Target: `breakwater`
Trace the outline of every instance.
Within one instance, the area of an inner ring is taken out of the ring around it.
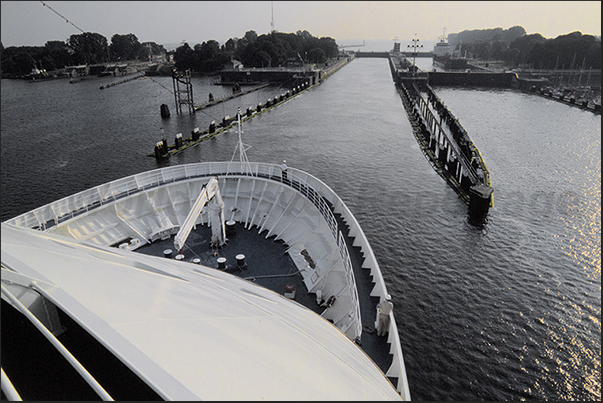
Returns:
[[[378,52],[374,51],[366,52],[359,51],[355,52],[355,57],[360,58],[389,58],[390,54],[389,52]]]
[[[213,95],[207,102],[194,106],[194,112],[216,104],[235,98],[266,87],[270,85],[268,82],[263,84],[259,84],[243,90],[237,91],[232,94],[224,96],[219,98],[213,99]]]
[[[165,158],[182,152],[188,148],[195,146],[206,140],[213,138],[219,134],[228,130],[237,124],[237,116],[232,117],[225,115],[220,123],[212,121],[207,129],[202,131],[198,128],[192,129],[190,137],[184,138],[182,133],[175,134],[174,143],[170,145],[165,137],[156,143],[153,153],[147,155],[160,159]],[[241,114],[241,121],[243,122],[259,115],[280,105],[292,97],[296,96],[306,91],[312,87],[309,82],[302,83],[281,95],[270,98],[264,103],[259,102],[255,108],[249,107]]]
[[[516,77],[516,73],[507,72],[503,73],[483,72],[473,72],[470,69],[462,72],[428,72],[427,75],[429,84],[439,86],[469,86],[484,87],[507,88],[513,88]]]
[[[282,104],[288,100],[296,96],[321,83],[326,79],[352,60],[353,56],[334,61],[324,69],[317,70],[318,74],[294,77],[296,80],[296,85],[289,90],[273,98],[269,98],[265,103],[259,103],[254,107],[248,107],[242,114],[239,110],[242,122],[257,116]],[[197,127],[192,130],[189,137],[184,138],[182,133],[175,134],[174,143],[170,145],[165,137],[155,144],[154,152],[147,155],[161,159],[180,153],[186,149],[195,146],[208,139],[214,138],[215,136],[228,130],[237,124],[237,116],[232,117],[225,115],[220,123],[216,123],[215,120],[211,122],[208,128],[202,131]],[[251,88],[248,92],[270,85],[270,83],[263,83],[255,87]],[[220,102],[234,98],[237,94],[225,97]],[[194,107],[194,111],[203,109],[203,105]],[[304,80],[298,83],[297,80]]]
[[[103,89],[112,87],[121,84],[134,80],[145,77],[146,75],[144,72],[143,73],[139,73],[135,75],[122,80],[103,85],[100,86],[99,89]]]
[[[331,74],[351,61],[355,57],[352,55],[328,62],[324,67],[278,67],[256,68],[248,68],[225,70],[220,71],[220,84],[257,84],[266,83],[279,84],[287,86],[294,86],[306,81],[310,81],[310,85],[315,85],[319,83]]]
[[[390,57],[390,69],[410,122],[413,128],[413,133],[423,153],[434,169],[450,186],[469,207],[470,222],[479,225],[484,222],[489,208],[492,204],[493,189],[491,185],[490,174],[480,153],[468,134],[459,121],[437,95],[429,83],[427,74],[401,70],[396,68],[396,64]]]

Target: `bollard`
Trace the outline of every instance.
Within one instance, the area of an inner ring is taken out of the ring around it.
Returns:
[[[156,143],[155,150],[155,157],[157,158],[161,158],[164,153],[163,152],[163,143],[160,141]]]
[[[250,107],[248,107],[246,111],[246,113],[248,117],[252,116],[253,112],[252,108]]]
[[[182,145],[182,133],[177,133],[175,139],[175,146],[176,148],[180,148]]]
[[[192,138],[193,141],[197,141],[200,137],[200,131],[198,127],[191,132]]]
[[[161,117],[165,119],[166,118],[170,117],[170,112],[167,104],[162,104],[160,108],[161,116]]]
[[[237,267],[240,269],[246,269],[247,267],[246,263],[245,262],[245,255],[243,254],[238,254],[236,255]]]
[[[258,103],[257,108],[257,112],[260,112],[262,109],[262,103]]]
[[[236,229],[235,226],[236,222],[233,220],[227,220],[225,224],[225,228],[226,236],[229,238],[234,237],[236,233]]]
[[[209,129],[209,133],[214,133],[216,128],[215,120],[214,122],[213,120],[210,124]]]

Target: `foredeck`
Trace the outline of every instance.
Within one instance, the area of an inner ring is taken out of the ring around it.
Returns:
[[[228,241],[224,246],[217,248],[211,247],[211,228],[205,225],[197,225],[196,229],[192,230],[183,249],[184,261],[190,263],[191,270],[195,270],[194,265],[199,264],[218,270],[218,258],[222,257],[226,258],[226,267],[224,271],[253,282],[277,293],[283,295],[287,286],[292,284],[295,288],[295,301],[320,315],[327,307],[317,303],[315,295],[309,293],[295,264],[287,252],[288,247],[283,241],[275,240],[273,236],[266,239],[267,230],[259,235],[257,226],[247,230],[243,223],[235,223],[234,234],[227,237]],[[375,311],[379,298],[369,296],[370,292],[374,285],[367,270],[361,270],[362,257],[358,247],[353,249],[350,244],[350,254],[359,294],[363,328],[360,345],[365,352],[385,374],[391,366],[393,357],[389,352],[389,347],[386,336],[378,337],[374,329]],[[163,240],[159,240],[138,248],[135,252],[164,257],[164,250],[171,249],[173,254],[166,258],[175,259],[178,252],[174,250],[173,237]],[[239,253],[244,255],[245,268],[238,268],[236,257]],[[396,383],[396,378],[390,378],[391,383]]]

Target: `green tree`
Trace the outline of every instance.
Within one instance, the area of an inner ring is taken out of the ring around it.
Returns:
[[[537,33],[523,36],[516,39],[509,45],[510,49],[519,49],[519,63],[527,63],[529,59],[529,55],[536,44],[542,44],[547,41],[542,35]]]
[[[250,30],[245,33],[244,37],[248,42],[249,43],[253,43],[257,40],[258,36],[257,34],[254,30]]]
[[[200,45],[198,44],[194,46],[192,69],[196,71],[205,72],[210,72],[222,69],[225,62],[225,57],[227,61],[228,59],[224,51],[221,50],[218,42],[214,40],[209,40]]]
[[[339,49],[337,44],[335,40],[333,38],[327,37],[321,37],[319,40],[320,47],[324,52],[326,57],[329,58],[333,58],[337,57],[339,53]]]
[[[512,48],[514,49],[508,49],[506,53],[505,54],[505,60],[509,66],[510,65],[512,68],[516,67],[519,57],[520,51],[516,48]]]
[[[183,71],[188,69],[192,69],[194,64],[194,52],[187,43],[185,43],[178,47],[175,52],[174,55],[175,66],[178,70]]]
[[[53,63],[48,57],[45,47],[39,46],[22,46],[20,47],[8,47],[2,51],[2,72],[6,74],[23,75],[29,74],[33,68],[53,69]]]
[[[319,48],[314,48],[308,52],[308,57],[311,62],[316,63],[324,63],[327,59],[326,55],[323,49]]]
[[[2,63],[2,70],[7,73],[14,74],[25,75],[30,73],[35,64],[35,60],[29,53],[25,52],[18,52],[4,60]]]
[[[109,60],[108,54],[109,48],[105,37],[98,33],[84,32],[85,33],[71,35],[67,43],[72,52],[72,62],[75,64],[95,64],[104,62]]]
[[[500,40],[496,40],[491,43],[491,53],[492,59],[497,60],[503,60],[506,52],[508,48],[508,46],[504,41]]]
[[[226,51],[233,52],[236,50],[238,42],[238,38],[234,37],[236,38],[230,38],[224,45],[225,52]]]
[[[289,59],[297,59],[298,55],[305,59],[312,59],[321,64],[329,58],[337,57],[339,50],[337,45],[334,39],[327,37],[317,38],[313,36],[307,31],[298,30],[295,34],[289,33],[275,32],[268,34],[261,35],[252,41],[252,35],[245,34],[250,40],[243,38],[237,42],[237,48],[233,56],[239,60],[246,66],[250,67],[285,66]]]
[[[47,70],[53,69],[64,68],[70,64],[71,55],[70,50],[66,43],[61,41],[48,41],[45,45],[45,50],[49,59],[51,59],[54,67],[50,67],[45,61],[44,65]]]
[[[131,34],[122,35],[116,34],[112,36],[110,48],[112,58],[116,60],[137,60],[145,56],[148,52],[138,40],[135,34]]]
[[[312,35],[306,30],[303,31],[299,30],[296,33],[296,35],[300,36],[303,40],[306,40],[312,38]]]

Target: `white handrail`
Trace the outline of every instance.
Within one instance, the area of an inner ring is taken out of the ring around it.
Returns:
[[[3,368],[1,368],[1,378],[0,382],[2,391],[10,401],[22,401],[22,399],[12,383],[6,374]]]

